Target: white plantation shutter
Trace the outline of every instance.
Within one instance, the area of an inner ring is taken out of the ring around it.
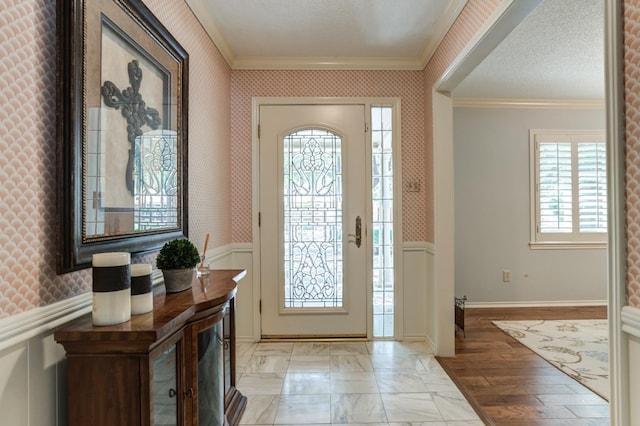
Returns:
[[[590,232],[607,233],[607,203],[606,180],[606,149],[604,143],[578,143],[578,184],[579,232]]]
[[[532,243],[577,243],[602,242],[606,241],[607,224],[606,151],[604,134],[600,132],[570,131],[550,131],[531,130],[531,142],[533,146],[533,173],[532,204],[535,205],[532,226]]]
[[[544,233],[555,232],[572,233],[572,178],[571,143],[539,143],[539,202],[540,232]]]

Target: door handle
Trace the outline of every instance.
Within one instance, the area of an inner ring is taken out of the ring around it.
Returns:
[[[361,227],[362,229],[361,221],[361,217],[357,215],[356,220],[356,229],[355,234],[348,234],[349,237],[354,237],[355,239],[356,247],[360,249],[361,243]]]

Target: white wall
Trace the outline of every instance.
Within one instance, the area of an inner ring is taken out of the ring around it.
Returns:
[[[403,323],[402,340],[427,341],[433,348],[435,332],[433,310],[427,307],[434,303],[432,279],[433,251],[433,245],[422,242],[405,242],[402,249],[403,279],[402,287],[403,293],[403,309],[395,318]]]
[[[531,250],[528,245],[530,236],[529,153],[529,129],[605,129],[604,110],[473,108],[454,108],[455,228],[455,252],[456,296],[467,295],[469,303],[529,303],[599,301],[606,301],[606,249],[556,250]],[[502,283],[502,273],[504,269],[511,270],[511,283]]]
[[[53,340],[53,333],[73,319],[86,314],[91,311],[91,293],[87,293],[44,307],[35,309],[0,320],[0,414],[0,424],[27,426],[63,426],[67,424],[66,413],[66,365],[64,348]]]
[[[629,406],[630,410],[629,417],[630,415],[630,424],[635,425],[640,424],[640,406],[636,403],[640,398],[640,361],[640,337],[630,336],[629,339],[629,358],[630,362],[629,369],[629,398],[631,402]]]
[[[66,381],[64,363],[59,363],[64,357],[64,351],[53,339],[52,335],[48,334],[32,338],[28,341],[0,351],[0,410],[2,417],[0,424],[13,425],[66,425],[66,410],[57,396],[56,388],[64,388]]]

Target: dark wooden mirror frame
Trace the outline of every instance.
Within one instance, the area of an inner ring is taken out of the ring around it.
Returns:
[[[95,235],[91,238],[85,238],[84,214],[85,210],[85,160],[87,141],[87,94],[90,89],[100,91],[101,87],[87,87],[87,71],[96,64],[88,64],[87,52],[100,46],[87,46],[87,16],[94,14],[106,15],[96,0],[57,0],[57,33],[56,38],[57,70],[56,75],[57,117],[57,223],[57,273],[61,274],[89,267],[93,253],[112,251],[123,251],[139,253],[157,250],[167,241],[188,236],[187,134],[188,118],[188,54],[144,4],[141,0],[110,0],[108,8],[118,7],[116,15],[130,18],[126,25],[131,29],[133,25],[146,36],[145,43],[155,43],[160,50],[175,62],[177,75],[170,74],[170,82],[177,82],[170,90],[176,90],[174,126],[177,138],[177,226],[154,230],[132,232],[113,235]],[[145,58],[155,62],[153,55],[140,51],[148,56]],[[117,20],[106,17],[117,26]]]

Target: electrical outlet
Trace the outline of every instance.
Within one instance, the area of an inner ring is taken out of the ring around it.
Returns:
[[[503,283],[504,281],[506,283],[511,282],[511,271],[509,270],[504,270],[502,271],[503,277]]]

